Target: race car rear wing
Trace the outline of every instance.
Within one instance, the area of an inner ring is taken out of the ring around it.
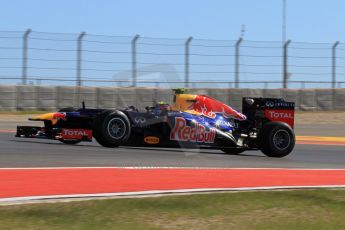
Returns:
[[[294,128],[294,122],[295,102],[288,102],[281,98],[258,98],[244,97],[242,101],[242,111],[247,117],[250,120],[266,119],[268,121],[278,121],[286,123],[292,127],[290,128]]]

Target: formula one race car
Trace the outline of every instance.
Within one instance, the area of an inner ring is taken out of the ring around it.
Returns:
[[[56,139],[66,144],[76,144],[82,141],[91,141],[93,137],[103,147],[133,146],[166,147],[201,148],[219,149],[228,154],[238,154],[246,150],[260,150],[269,157],[283,157],[289,154],[293,149],[295,144],[294,125],[294,103],[275,98],[255,98],[247,97],[242,99],[242,113],[238,112],[225,104],[205,95],[196,95],[181,93],[178,89],[174,95],[173,104],[159,103],[146,107],[146,111],[140,111],[133,106],[122,109],[97,109],[85,108],[85,102],[81,108],[65,108],[53,113],[49,113],[30,118],[29,120],[44,121],[44,127],[28,126],[18,126],[16,136],[17,137]]]

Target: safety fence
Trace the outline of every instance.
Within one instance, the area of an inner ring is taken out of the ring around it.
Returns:
[[[217,88],[342,88],[345,81],[345,46],[340,42],[324,43],[298,42],[289,40],[285,43],[274,41],[252,41],[242,38],[230,40],[220,40],[198,39],[191,37],[183,39],[159,38],[146,37],[138,35],[132,36],[120,36],[94,35],[83,32],[78,34],[37,32],[30,30],[24,31],[0,31],[0,84],[47,85],[104,86],[125,87],[131,86],[173,88],[179,87],[196,88],[210,87]]]
[[[83,100],[87,107],[102,108],[122,108],[131,105],[133,105],[141,109],[148,105],[152,105],[154,101],[158,102],[163,101],[168,103],[172,103],[173,93],[170,89],[133,87],[99,87],[49,86],[12,86],[0,85],[0,110],[4,111],[19,110],[54,110],[70,106],[80,107]],[[216,90],[208,88],[200,88],[198,89],[190,89],[188,93],[204,94],[215,98],[240,110],[241,109],[242,97],[262,97],[283,98],[288,101],[296,102],[296,108],[300,110],[345,110],[345,89],[251,89],[247,88],[243,89],[235,89],[221,88]]]

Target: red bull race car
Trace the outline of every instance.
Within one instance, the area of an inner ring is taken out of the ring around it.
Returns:
[[[182,93],[177,90],[174,95],[173,104],[161,103],[156,103],[152,106],[148,106],[143,112],[132,106],[122,109],[97,109],[85,108],[85,104],[80,108],[65,108],[53,113],[47,113],[28,119],[45,122],[43,127],[33,126],[17,126],[16,137],[37,138],[55,139],[66,144],[76,144],[82,141],[90,141],[94,138],[99,144],[105,147],[132,146],[202,148],[218,149],[229,154],[239,154],[247,150],[260,150],[269,157],[283,157],[289,154],[293,149],[295,144],[294,125],[294,117],[295,103],[287,102],[282,99],[272,98],[255,98],[247,97],[242,99],[242,113],[215,99],[205,95],[198,95]]]

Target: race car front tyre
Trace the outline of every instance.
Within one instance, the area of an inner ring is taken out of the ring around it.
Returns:
[[[291,153],[295,145],[295,137],[294,132],[291,127],[287,124],[282,122],[270,122],[265,125],[259,137],[259,143],[260,149],[266,156],[280,158],[286,156]]]
[[[227,154],[233,155],[237,155],[245,151],[245,149],[241,148],[223,148],[220,150]]]
[[[110,148],[117,147],[122,144],[126,142],[130,135],[131,129],[130,122],[127,116],[123,112],[119,111],[106,111],[95,118],[94,126],[93,135],[97,142],[104,147],[108,147]]]

